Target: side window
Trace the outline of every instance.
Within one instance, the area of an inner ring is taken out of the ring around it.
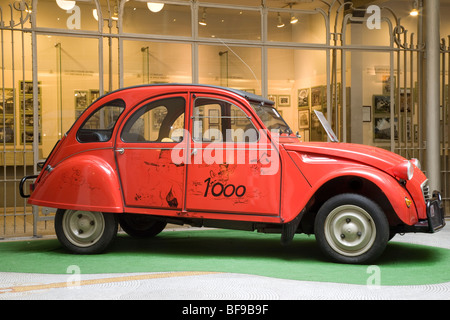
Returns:
[[[109,102],[98,109],[86,120],[77,133],[77,137],[78,141],[83,142],[105,142],[110,140],[115,126],[118,119],[121,114],[125,108],[125,102],[122,100],[115,100]]]
[[[125,142],[133,143],[134,142],[180,142],[183,140],[184,132],[185,99],[178,97],[168,98],[150,102],[137,110],[129,119],[125,125],[121,134],[121,139]]]
[[[244,143],[255,142],[259,140],[258,132],[248,116],[237,106],[226,101],[216,99],[204,98],[197,98],[195,102],[193,117],[193,139],[197,142],[225,142]]]

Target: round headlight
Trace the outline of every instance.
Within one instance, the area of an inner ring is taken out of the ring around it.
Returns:
[[[410,161],[407,161],[407,179],[410,180],[413,178],[414,171],[414,167]]]
[[[421,165],[420,161],[416,158],[412,158],[410,161],[420,170],[421,170]]]
[[[404,161],[393,168],[393,172],[395,176],[401,179],[406,180],[411,180],[413,177],[414,171],[414,167],[410,161],[406,160]]]

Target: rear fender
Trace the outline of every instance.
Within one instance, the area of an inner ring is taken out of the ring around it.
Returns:
[[[81,154],[69,158],[63,161],[47,172],[43,174],[35,186],[35,189],[31,195],[28,202],[34,205],[65,209],[72,209],[89,211],[110,212],[123,212],[123,204],[119,181],[116,172],[110,163],[114,163],[113,159],[109,162],[104,160],[104,156],[100,157],[90,154]]]

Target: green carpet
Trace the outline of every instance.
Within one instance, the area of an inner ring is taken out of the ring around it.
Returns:
[[[118,237],[108,252],[98,255],[76,255],[69,253],[62,248],[57,240],[38,240],[0,243],[0,272],[66,274],[68,266],[77,265],[83,274],[184,271],[204,271],[249,274],[285,279],[344,283],[365,285],[373,272],[367,265],[346,265],[327,262],[319,251],[313,236],[297,235],[289,246],[281,246],[279,235],[227,230],[200,230],[192,231],[163,232],[155,239],[139,240],[123,235]],[[450,282],[450,250],[419,245],[390,242],[384,254],[377,263],[380,273],[381,285],[416,285]]]

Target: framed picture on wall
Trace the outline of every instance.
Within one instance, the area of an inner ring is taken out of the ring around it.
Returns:
[[[310,121],[310,114],[309,110],[302,110],[298,111],[298,125],[299,129],[309,129]]]
[[[307,88],[303,89],[299,89],[298,92],[298,107],[308,107],[309,105],[310,92],[310,88]]]
[[[373,95],[373,111],[375,115],[380,114],[389,114],[390,112],[390,96],[384,95]]]
[[[90,89],[89,92],[89,104],[91,104],[100,97],[100,91],[98,90]]]
[[[209,124],[212,125],[218,125],[219,123],[219,110],[217,109],[210,109],[209,111],[208,109],[208,114]]]
[[[400,112],[404,112],[411,113],[412,109],[412,98],[410,90],[407,89],[406,92],[402,89],[400,92]]]
[[[268,97],[269,100],[274,102],[274,108],[278,107],[277,106],[277,104],[278,96],[273,94],[269,94]]]
[[[311,105],[313,106],[317,106],[322,105],[322,86],[319,86],[311,88]]]
[[[363,106],[362,109],[362,116],[363,122],[371,122],[371,106]]]
[[[278,106],[282,107],[286,107],[290,106],[290,96],[288,95],[279,95],[278,98]]]
[[[390,140],[391,138],[391,126],[392,126],[390,117],[388,116],[377,116],[375,117],[374,118],[374,140]],[[394,118],[394,139],[398,139],[398,120]]]

